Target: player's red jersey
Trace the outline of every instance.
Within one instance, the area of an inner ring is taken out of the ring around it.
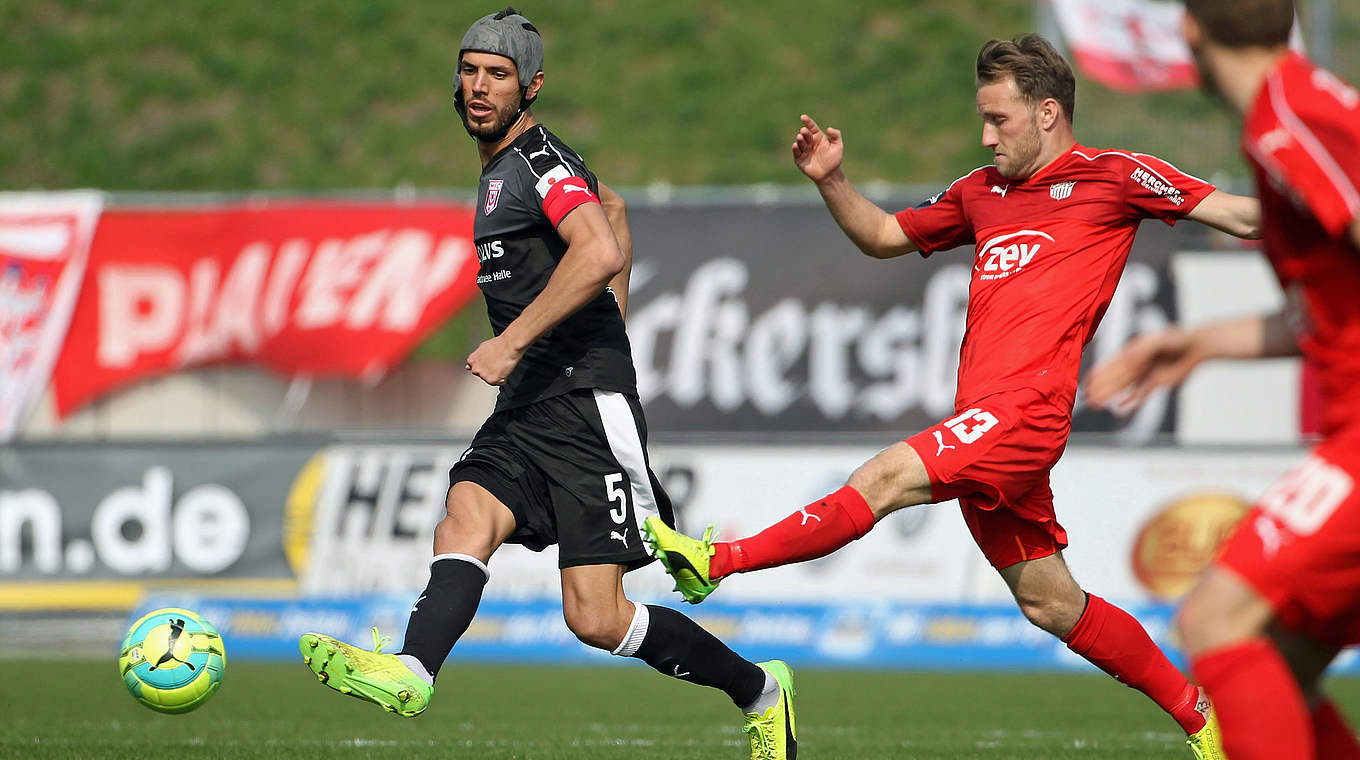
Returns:
[[[1267,253],[1285,291],[1301,350],[1318,367],[1323,396],[1323,431],[1330,436],[1349,424],[1360,424],[1360,255],[1346,233],[1360,209],[1360,92],[1298,55],[1290,52],[1270,74],[1247,114],[1242,147],[1255,171],[1262,205],[1264,242]]]
[[[1215,187],[1156,158],[1138,153],[1091,149],[1078,144],[1036,174],[1023,180],[1006,178],[993,166],[980,168],[960,179],[925,205],[896,214],[902,229],[921,249],[923,255],[968,244],[975,244],[966,329],[961,349],[956,404],[959,409],[995,392],[1033,387],[1069,413],[1074,403],[1082,349],[1093,335],[1121,277],[1138,224],[1145,218],[1158,218],[1170,224],[1189,213]]]

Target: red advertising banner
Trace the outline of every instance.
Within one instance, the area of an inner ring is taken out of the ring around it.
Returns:
[[[478,262],[472,238],[472,208],[444,203],[347,203],[330,201],[258,206],[243,204],[209,208],[104,211],[91,249],[89,267],[62,354],[53,375],[58,414],[63,415],[120,386],[183,368],[222,362],[254,362],[285,375],[378,378],[475,295]]]
[[[51,369],[58,356],[76,301],[102,200],[97,192],[78,191],[61,193],[0,194],[0,441],[10,440],[20,426],[24,413],[46,387]]]
[[[1199,77],[1180,28],[1185,6],[1179,3],[1150,0],[1051,0],[1063,35],[1071,49],[1075,63],[1086,75],[1112,89],[1128,92],[1184,89],[1196,86]]]
[[[1183,37],[1182,26],[1185,11],[1183,3],[1164,0],[1050,0],[1062,34],[1072,51],[1075,65],[1087,76],[1114,90],[1126,92],[1158,91],[1193,88],[1198,85],[1199,77],[1191,52]],[[1296,17],[1290,40],[1290,47],[1303,52],[1303,40]]]

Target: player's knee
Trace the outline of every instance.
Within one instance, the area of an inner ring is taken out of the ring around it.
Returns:
[[[1264,633],[1271,616],[1271,607],[1262,599],[1244,591],[1238,583],[1224,580],[1222,575],[1210,573],[1209,577],[1189,594],[1175,616],[1174,624],[1187,651],[1193,654],[1232,645]]]
[[[914,451],[907,444],[899,444],[882,452],[863,464],[853,472],[847,483],[862,495],[878,520],[900,509],[930,501],[930,485],[929,478]]]
[[[1022,613],[1033,625],[1058,637],[1062,637],[1069,633],[1080,618],[1082,610],[1063,599],[1052,597],[1041,597],[1029,598],[1017,597],[1016,601]]]
[[[1174,625],[1187,651],[1192,654],[1200,653],[1235,640],[1248,638],[1252,633],[1242,629],[1223,602],[1210,595],[1192,594],[1185,601],[1174,618]]]
[[[613,610],[604,610],[587,607],[569,607],[564,605],[564,616],[567,626],[581,642],[593,647],[606,650],[613,650],[620,644],[627,632],[629,621],[621,621]]]
[[[456,543],[460,546],[473,547],[495,547],[501,539],[501,535],[508,532],[506,527],[513,528],[513,515],[478,486],[467,482],[457,482],[449,490],[446,502],[446,515],[436,527],[436,544]],[[504,524],[507,519],[511,522],[508,526]]]

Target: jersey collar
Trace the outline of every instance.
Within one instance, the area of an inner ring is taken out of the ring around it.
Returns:
[[[1050,162],[1022,181],[1022,183],[1032,183],[1040,180],[1046,175],[1055,170],[1069,161],[1074,152],[1083,149],[1079,142],[1075,142],[1064,152],[1056,157]]]

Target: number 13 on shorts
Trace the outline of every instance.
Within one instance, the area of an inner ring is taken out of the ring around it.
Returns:
[[[986,432],[998,424],[998,419],[990,412],[977,408],[972,408],[940,424],[952,432],[962,444],[970,444],[976,441]]]

